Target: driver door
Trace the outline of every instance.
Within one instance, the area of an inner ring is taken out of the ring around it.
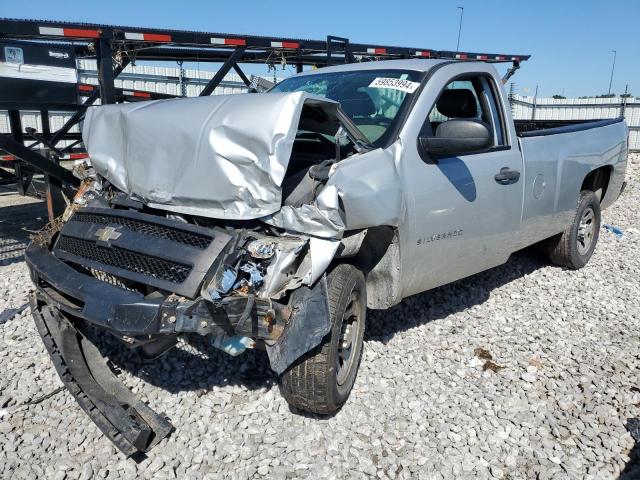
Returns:
[[[516,142],[511,145],[499,90],[490,74],[474,74],[450,78],[439,86],[429,84],[430,88],[440,88],[441,92],[426,115],[420,136],[434,137],[439,124],[453,119],[463,118],[483,121],[489,128],[493,139],[489,147],[478,153],[454,154],[438,157],[424,153],[417,147],[408,149],[406,161],[411,162],[410,173],[406,177],[410,202],[410,225],[409,254],[405,256],[403,267],[411,279],[405,283],[406,295],[436,287],[504,263],[513,251],[515,235],[520,224],[523,188],[523,178],[508,184],[500,183],[496,177],[502,171],[523,172],[521,155]]]

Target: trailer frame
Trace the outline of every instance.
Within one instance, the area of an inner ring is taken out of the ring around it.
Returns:
[[[26,41],[31,44],[69,46],[73,48],[78,59],[96,58],[99,85],[77,83],[78,97],[85,97],[84,101],[73,104],[50,102],[0,102],[0,110],[8,110],[11,134],[0,134],[0,161],[0,183],[11,182],[11,174],[1,166],[13,168],[15,181],[19,193],[28,194],[34,171],[45,173],[46,195],[51,219],[61,213],[53,206],[64,204],[52,198],[64,193],[68,194],[77,186],[61,171],[60,160],[86,157],[86,153],[79,147],[80,135],[69,131],[83,119],[87,108],[99,100],[105,104],[176,97],[173,95],[115,87],[115,80],[129,64],[138,61],[187,61],[222,63],[221,67],[206,84],[200,95],[210,95],[232,69],[250,89],[251,81],[242,69],[241,64],[294,65],[298,73],[306,66],[322,67],[336,64],[407,58],[442,58],[463,61],[480,61],[496,63],[512,63],[506,78],[514,74],[521,62],[529,59],[530,55],[520,55],[453,51],[375,44],[353,43],[348,38],[330,35],[321,40],[139,27],[118,26],[88,23],[0,18],[0,40]],[[20,110],[39,111],[42,119],[42,132],[24,132],[20,119]],[[73,112],[70,118],[55,133],[50,130],[49,111]],[[57,146],[62,140],[71,140],[72,144],[60,150]],[[30,136],[34,143],[24,145]]]

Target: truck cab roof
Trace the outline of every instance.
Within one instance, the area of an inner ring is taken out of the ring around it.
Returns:
[[[452,61],[447,59],[400,59],[396,60],[384,60],[372,62],[364,62],[358,63],[342,64],[326,67],[320,69],[307,71],[298,75],[311,75],[321,73],[328,73],[350,71],[395,69],[402,70],[411,70],[423,72],[429,71],[436,65]]]

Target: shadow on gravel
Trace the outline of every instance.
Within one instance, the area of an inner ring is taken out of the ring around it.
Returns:
[[[42,202],[17,205],[0,206],[0,266],[7,265],[23,261],[23,251],[28,244],[30,235],[40,230],[47,222],[47,216],[46,205]]]
[[[237,357],[232,357],[212,347],[205,338],[195,335],[187,336],[174,348],[157,360],[145,360],[134,350],[129,349],[116,339],[107,334],[97,332],[91,337],[116,370],[124,370],[149,383],[172,393],[183,391],[200,391],[204,394],[215,386],[240,385],[252,390],[272,386],[277,380],[276,374],[270,370],[268,358],[265,352],[249,350]],[[378,341],[386,343],[397,333],[449,315],[485,301],[493,289],[532,272],[548,264],[534,248],[513,256],[508,263],[495,269],[407,299],[389,311],[382,312],[370,311],[365,341]]]
[[[183,391],[200,391],[204,394],[214,387],[233,385],[242,385],[251,390],[269,387],[278,379],[271,370],[266,352],[249,350],[235,358],[211,346],[207,338],[195,334],[182,337],[178,345],[156,360],[147,360],[141,357],[136,350],[131,350],[109,334],[94,331],[92,338],[100,350],[110,361],[115,370],[125,370],[135,376],[153,385],[172,393]]]
[[[16,308],[8,308],[0,312],[0,325],[2,325],[21,313],[26,310],[29,305],[30,304],[26,303]]]
[[[501,266],[405,299],[398,305],[386,311],[369,311],[365,336],[365,341],[373,341],[387,343],[392,339],[395,334],[448,316],[485,302],[489,297],[491,291],[514,280],[529,274],[550,264],[540,246],[536,245],[512,255],[508,262]]]

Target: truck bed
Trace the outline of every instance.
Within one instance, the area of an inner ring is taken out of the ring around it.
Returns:
[[[583,120],[514,120],[516,132],[519,137],[530,137],[550,135],[580,131],[610,125],[621,121],[623,119],[619,118],[609,119]]]
[[[538,241],[561,232],[570,220],[576,206],[576,198],[579,197],[583,181],[591,171],[600,168],[604,169],[609,178],[608,187],[603,193],[602,208],[606,208],[617,198],[623,183],[626,164],[626,142],[628,131],[622,118],[585,122],[519,133],[519,141],[525,165],[527,181],[525,187],[521,227],[523,231],[523,239]]]

